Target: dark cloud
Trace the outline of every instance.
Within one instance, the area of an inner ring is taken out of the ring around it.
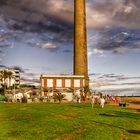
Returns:
[[[104,51],[110,51],[114,53],[121,54],[128,52],[139,52],[140,50],[140,30],[123,28],[119,28],[115,27],[117,28],[109,28],[104,30],[97,33],[99,39],[96,38],[96,34],[95,35],[94,34],[95,38],[92,39],[94,40],[90,40],[91,44],[89,47],[93,47],[97,49],[96,52]]]
[[[119,88],[129,88],[130,86],[137,87],[140,85],[140,78],[139,76],[135,77],[131,76],[122,75],[110,73],[111,74],[98,74],[90,75],[90,84],[94,86],[95,87],[104,87],[104,86],[108,88],[118,88],[119,85]]]
[[[20,73],[25,73],[25,69],[21,68],[23,67],[17,66],[12,66],[0,65],[0,68],[4,68],[9,69],[19,70]]]
[[[117,86],[115,87],[120,86],[136,86],[140,85],[140,82],[132,82],[126,83],[128,82],[121,83],[117,83],[113,82],[115,83],[111,83],[111,86]]]
[[[123,75],[111,74],[103,74],[103,75],[99,77],[101,78],[105,78],[116,79],[126,77]]]
[[[103,75],[101,73],[89,73],[89,76],[96,76]]]
[[[20,77],[21,77],[20,81],[21,79],[21,84],[26,84],[39,85],[40,81],[40,77],[39,79],[40,74],[31,72],[33,70],[29,69],[21,69],[25,71],[23,71],[19,70],[21,71]],[[18,69],[17,67],[16,69]]]
[[[0,68],[6,68],[8,67],[4,65],[0,65]]]
[[[139,80],[140,79],[139,75],[138,77],[129,77],[121,76],[123,77],[118,77],[117,80],[133,80],[131,79]]]
[[[39,1],[35,0],[30,0],[30,2],[27,0],[17,1],[19,0],[7,0],[4,5],[1,6],[0,13],[4,16],[7,21],[9,29],[10,28],[16,30],[22,30],[28,32],[44,32],[48,31],[57,32],[57,33],[64,30],[67,30],[73,26],[69,21],[68,23],[69,17],[66,21],[65,17],[66,17],[70,14],[71,17],[73,17],[73,15],[69,13],[73,13],[74,12],[68,10],[71,10],[67,4],[66,6],[66,2],[65,1],[61,2],[56,2],[56,3],[49,0],[46,1],[42,0]],[[67,7],[64,8],[60,7],[64,5]]]
[[[0,1],[0,15],[2,15],[0,18],[1,30],[2,28],[3,32],[0,32],[0,47],[10,47],[11,45],[11,40],[13,41],[26,43],[30,46],[36,47],[43,48],[44,46],[47,42],[59,43],[72,43],[73,39],[73,2],[71,2],[71,0],[66,1],[64,0],[57,1],[46,0],[48,1],[40,0],[41,1],[35,0],[29,0],[31,1],[25,0],[20,1],[16,0],[7,0],[3,1],[4,0]],[[60,47],[57,47],[57,49],[49,49],[51,48],[47,49],[55,52]],[[35,38],[36,42],[31,42],[32,38]],[[28,34],[32,34],[32,36],[30,35]]]
[[[41,80],[37,79],[32,78],[34,79],[22,78],[21,79],[22,84],[34,84],[32,85],[37,84],[41,83],[40,82],[40,81]]]
[[[102,28],[106,27],[107,26],[116,26],[132,28],[140,28],[140,23],[139,25],[140,20],[140,16],[139,15],[140,11],[139,6],[140,8],[140,1],[138,0],[104,0],[100,1],[96,0],[90,0],[89,8],[88,13],[89,23],[91,27]]]
[[[2,13],[5,17],[9,17],[15,20],[16,22],[11,25],[10,23],[10,26],[15,29],[19,30],[32,31],[46,31],[50,30],[53,31],[58,32],[61,30],[68,30],[73,27],[74,4],[74,1],[68,0],[45,0],[47,1],[41,0],[21,0],[23,1],[15,0],[3,0],[0,2],[1,6],[0,13]],[[140,2],[137,0],[104,0],[100,1],[96,0],[88,0],[87,5],[87,13],[88,27],[101,28],[103,28],[107,26],[114,26],[139,28],[140,16],[139,18],[140,8],[139,10]]]
[[[140,83],[123,83],[119,85],[131,85],[129,86],[134,85],[140,85]]]
[[[61,21],[60,23],[56,22],[53,23],[52,21],[47,21],[49,22],[45,21],[47,22],[44,21],[36,23],[32,22],[34,23],[31,23],[27,21],[22,21],[14,20],[14,22],[11,22],[11,20],[7,20],[8,25],[7,23],[8,28],[14,30],[18,30],[26,32],[32,32],[34,33],[39,32],[37,33],[50,32],[59,33],[67,30],[72,29],[71,27],[67,25],[63,25],[63,24]]]
[[[42,44],[46,44],[47,42],[64,43],[73,43],[73,20],[74,10],[73,1],[69,0],[65,1],[66,0],[45,0],[47,1],[42,0],[38,1],[39,0],[29,0],[31,1],[25,0],[20,1],[18,0],[2,0],[0,3],[0,14],[2,14],[4,22],[9,30],[12,31],[10,35],[8,31],[9,36],[4,35],[5,41],[0,43],[0,47],[9,46],[12,44],[7,43],[11,38],[24,41],[27,40],[24,33],[32,33],[38,37],[38,42],[31,42],[29,39],[27,42],[28,45],[35,46],[43,49],[42,45],[36,45],[36,43]],[[95,30],[100,28],[106,31],[101,32],[98,30],[101,36],[99,41],[96,47],[100,50],[107,51],[111,51],[114,53],[122,53],[133,50],[140,50],[139,44],[140,36],[140,31],[133,33],[131,28],[139,28],[140,16],[139,17],[140,9],[139,11],[140,2],[137,0],[136,1],[130,0],[124,1],[126,0],[105,0],[101,1],[93,0],[89,0],[87,3],[87,15],[88,27],[92,28]],[[105,30],[106,27],[112,28],[108,31]],[[119,27],[125,27],[124,31]],[[16,31],[22,31],[22,34],[20,34]],[[95,43],[93,47],[95,48]]]
[[[110,73],[110,74],[101,74],[101,73],[100,74],[96,74],[96,73],[92,75],[89,75],[94,77],[94,76],[97,77],[98,79],[106,79],[107,80],[108,79],[108,80],[115,79],[115,81],[122,80],[123,81],[123,80],[139,80],[140,78],[139,76],[125,76],[125,75],[121,75],[121,74],[120,75],[119,74],[113,74],[113,73]],[[113,81],[114,81],[114,80]]]
[[[11,66],[13,67],[9,67],[16,70],[19,70],[20,73],[25,73],[25,71],[22,67],[18,66]]]
[[[138,96],[139,98],[140,95],[139,90],[140,92],[140,88],[132,88],[134,89],[130,88],[124,88],[120,89],[119,87],[119,89],[118,88],[114,89],[108,89],[106,93],[106,89],[102,90],[101,91],[106,94],[114,95],[117,96],[115,95],[120,96]]]
[[[0,48],[6,48],[11,46],[11,43],[7,41],[0,41]]]

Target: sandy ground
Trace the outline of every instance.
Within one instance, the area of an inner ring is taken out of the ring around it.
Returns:
[[[129,104],[126,108],[136,109],[140,109],[140,104],[136,104],[130,103]],[[119,107],[119,106],[118,102],[116,105],[116,103],[112,103],[107,105],[108,106],[114,106]]]
[[[140,109],[140,104],[133,104],[131,102],[127,108],[138,109]]]
[[[123,97],[122,96],[121,101],[129,103],[129,104],[126,108],[136,109],[140,109],[140,97]],[[108,106],[117,106],[115,107],[119,106],[119,103],[115,103],[111,102],[113,103],[108,104]]]

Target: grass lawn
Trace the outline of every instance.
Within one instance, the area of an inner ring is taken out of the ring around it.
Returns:
[[[140,140],[140,109],[132,110],[120,107],[113,107],[109,106],[104,108],[100,108],[99,106],[95,106],[92,110],[90,104],[14,104],[0,103],[0,140]]]

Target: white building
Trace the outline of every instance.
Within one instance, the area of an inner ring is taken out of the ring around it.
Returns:
[[[72,99],[72,95],[75,91],[75,94],[78,90],[79,92],[83,91],[83,89],[85,85],[85,77],[82,75],[46,75],[42,74],[40,78],[41,86],[41,92],[42,96],[47,96],[49,94],[54,95],[56,91],[57,90],[61,90],[63,94],[65,94],[67,99],[70,100]]]
[[[14,71],[14,75],[15,83],[16,85],[20,85],[20,74],[19,70],[12,70]]]

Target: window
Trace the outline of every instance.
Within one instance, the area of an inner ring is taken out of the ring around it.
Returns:
[[[74,87],[80,87],[80,81],[81,80],[78,79],[74,80]]]
[[[65,87],[71,87],[71,81],[72,80],[69,79],[65,80]]]
[[[56,82],[56,87],[62,87],[62,80],[61,79],[57,79]]]
[[[47,79],[47,87],[53,87],[53,79]]]

